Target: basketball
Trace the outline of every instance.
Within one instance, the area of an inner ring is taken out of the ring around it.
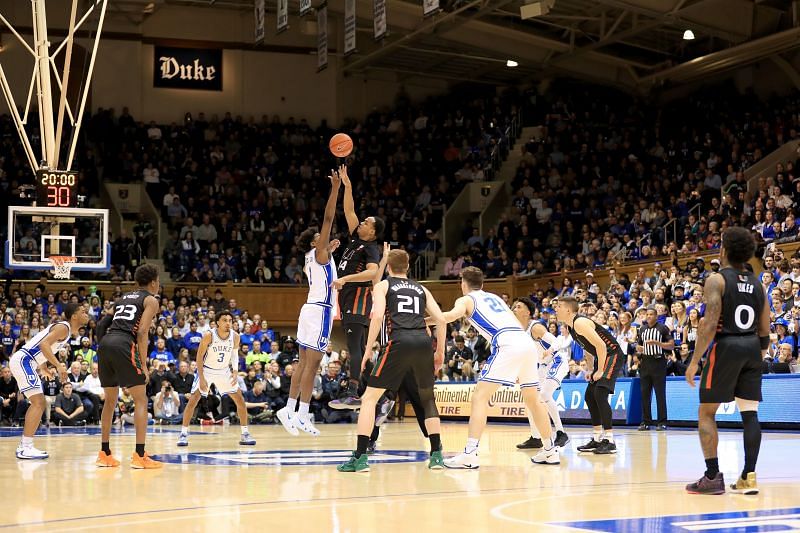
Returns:
[[[331,139],[329,143],[329,149],[334,156],[342,158],[351,154],[353,149],[353,141],[347,134],[341,133],[336,133]]]

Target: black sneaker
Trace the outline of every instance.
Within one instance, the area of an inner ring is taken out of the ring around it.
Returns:
[[[554,441],[554,445],[558,447],[564,447],[570,440],[567,434],[563,431],[557,431],[555,440]]]
[[[531,436],[525,441],[521,443],[516,445],[517,449],[538,449],[543,448],[542,440],[538,438],[534,438]]]
[[[607,439],[603,439],[599,444],[593,451],[594,454],[602,455],[611,454],[617,454],[617,449],[615,443],[611,442]]]
[[[712,495],[720,495],[725,493],[725,484],[722,472],[718,472],[714,479],[709,479],[704,475],[697,481],[686,486],[686,491],[691,494]]]
[[[649,425],[645,423],[641,423],[639,427],[638,426],[638,431],[648,431],[651,429]]]
[[[347,396],[346,398],[339,400],[339,399],[330,401],[328,405],[333,409],[338,410],[353,410],[360,409],[361,405],[361,399],[356,396]]]
[[[593,438],[586,444],[576,448],[579,453],[593,453],[595,449],[597,449],[601,444]]]
[[[660,424],[656,426],[656,431],[665,431],[667,430],[667,426],[664,424]]]

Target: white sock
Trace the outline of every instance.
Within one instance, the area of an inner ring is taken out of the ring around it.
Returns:
[[[477,451],[479,444],[479,439],[469,438],[468,437],[467,442],[465,449],[465,453],[469,454]]]
[[[601,430],[593,430],[593,437],[596,442],[600,442],[602,440],[603,436],[603,431]]]
[[[22,447],[28,448],[33,446],[33,437],[27,437],[23,436],[21,440]]]
[[[249,431],[248,426],[246,425],[241,425],[241,433],[244,434],[248,433]]]
[[[188,435],[189,427],[187,426],[182,426],[181,429],[181,435]]]
[[[549,450],[553,448],[554,445],[552,437],[551,438],[543,439],[543,445],[545,450]]]
[[[297,405],[297,399],[295,398],[289,398],[286,405],[287,409],[290,413],[294,413],[296,409]]]
[[[560,418],[558,407],[554,400],[550,399],[544,403],[548,412],[555,425],[556,431],[563,431],[563,425]]]
[[[533,415],[528,409],[527,414],[529,422],[531,433],[532,438],[537,439],[541,438],[541,435],[537,428],[534,420]]]
[[[612,430],[605,430],[604,433],[603,438],[608,440],[610,443],[614,443],[614,439],[613,432]]]
[[[309,403],[300,401],[302,402],[299,402],[298,417],[305,421],[309,412]]]

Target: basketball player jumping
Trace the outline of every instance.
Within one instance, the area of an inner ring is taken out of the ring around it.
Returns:
[[[593,438],[586,444],[577,448],[580,453],[592,453],[600,455],[613,454],[617,451],[613,435],[612,410],[609,401],[609,395],[613,394],[617,377],[622,367],[625,357],[619,345],[610,332],[587,317],[578,315],[579,302],[573,297],[560,297],[555,304],[557,319],[566,325],[572,339],[582,347],[589,366],[593,366],[593,372],[588,378],[589,382],[584,394],[593,426]]]
[[[289,433],[296,436],[300,430],[317,437],[320,432],[308,418],[310,404],[314,382],[320,363],[329,344],[336,302],[336,289],[332,288],[332,284],[337,278],[336,266],[331,253],[338,245],[338,241],[330,242],[330,235],[335,215],[337,201],[341,182],[340,173],[334,170],[329,177],[332,185],[324,213],[323,221],[319,233],[307,228],[298,238],[298,247],[305,255],[304,271],[309,283],[307,302],[303,305],[298,320],[297,341],[300,347],[300,361],[291,378],[291,383],[287,405],[277,412],[277,418]],[[298,399],[299,395],[299,408],[295,416]]]
[[[234,354],[238,353],[240,341],[239,335],[232,330],[232,314],[226,309],[216,315],[217,327],[205,333],[202,338],[196,354],[197,370],[191,390],[191,396],[184,410],[182,427],[177,446],[188,446],[189,425],[201,396],[207,397],[211,384],[214,384],[219,392],[232,398],[236,406],[241,428],[240,445],[255,445],[256,441],[250,435],[248,425],[248,415],[242,392],[239,388],[237,374],[233,369]]]
[[[342,165],[339,170],[339,176],[344,186],[343,206],[347,223],[351,238],[342,255],[338,267],[338,279],[333,280],[332,287],[339,291],[338,301],[342,325],[347,337],[347,347],[351,357],[349,384],[346,399],[329,401],[329,406],[334,409],[358,409],[361,403],[358,393],[361,377],[362,361],[364,354],[367,329],[372,308],[372,279],[376,274],[380,258],[380,252],[376,240],[382,236],[385,221],[373,215],[360,222],[356,213],[351,182],[348,175],[346,166]]]
[[[117,467],[121,463],[113,457],[110,448],[110,432],[120,387],[128,388],[135,404],[134,419],[136,438],[135,452],[132,456],[131,467],[135,469],[153,469],[162,467],[162,463],[151,459],[145,451],[145,443],[148,418],[147,414],[148,400],[145,388],[150,376],[146,361],[150,327],[159,309],[157,295],[161,287],[157,268],[150,263],[138,267],[133,276],[140,290],[127,293],[114,303],[114,315],[106,315],[98,324],[98,334],[101,338],[98,350],[99,376],[105,395],[105,399],[101,419],[101,448],[95,464],[100,467]]]
[[[512,310],[522,326],[526,328],[526,332],[534,339],[536,348],[534,356],[539,363],[539,375],[541,387],[541,397],[556,428],[555,446],[562,448],[569,442],[569,437],[564,431],[558,408],[553,395],[557,389],[561,387],[561,382],[568,372],[567,362],[560,352],[565,347],[559,345],[558,339],[548,331],[545,325],[531,319],[535,308],[533,301],[528,298],[522,297],[515,300],[512,306]],[[535,423],[532,413],[528,410],[527,414],[531,431],[531,438],[518,445],[518,449],[538,449],[543,447],[540,435]]]
[[[444,468],[441,450],[440,421],[433,393],[434,374],[443,363],[446,334],[444,318],[438,305],[428,290],[415,281],[407,279],[409,260],[407,252],[400,250],[391,250],[388,255],[389,277],[375,286],[374,295],[374,311],[370,324],[366,347],[370,348],[377,339],[385,316],[387,323],[388,342],[382,355],[376,363],[363,396],[358,422],[357,446],[350,459],[336,468],[341,472],[369,472],[367,449],[375,420],[375,406],[386,389],[396,390],[409,371],[414,374],[425,415],[425,422],[431,446],[431,452],[428,466],[431,470]],[[425,311],[436,320],[437,349],[434,355],[425,323]]]
[[[694,354],[684,377],[693,388],[700,358],[711,348],[700,379],[698,427],[702,449],[706,464],[706,473],[697,481],[686,486],[687,492],[694,494],[723,494],[725,490],[723,475],[719,470],[718,455],[718,435],[715,417],[719,404],[735,401],[742,418],[745,459],[742,473],[730,487],[734,493],[753,495],[758,494],[755,470],[761,443],[761,432],[758,416],[758,407],[761,400],[762,362],[770,341],[770,312],[769,303],[756,276],[745,268],[757,248],[751,232],[744,228],[735,227],[724,230],[720,253],[721,269],[707,278],[704,289],[706,310],[698,331]]]
[[[55,354],[64,346],[68,345],[73,332],[86,325],[89,319],[86,309],[82,305],[75,303],[67,303],[64,309],[65,321],[54,321],[27,342],[10,357],[9,366],[21,393],[31,402],[26,414],[21,442],[15,451],[18,459],[45,459],[49,456],[47,452],[36,449],[33,445],[33,438],[38,428],[42,416],[47,406],[40,377],[37,368],[43,372],[47,371],[47,363],[52,364],[59,372],[62,384],[67,382],[67,374]]]
[[[452,310],[444,313],[446,322],[452,322],[466,316],[473,325],[490,343],[492,351],[486,365],[480,373],[473,395],[467,442],[464,452],[445,461],[445,467],[474,469],[479,468],[478,442],[487,424],[489,401],[501,385],[512,386],[518,382],[527,408],[533,415],[536,425],[543,437],[543,450],[531,459],[536,464],[560,464],[559,453],[553,442],[549,416],[539,394],[538,360],[531,355],[537,352],[534,340],[522,327],[514,314],[499,296],[482,291],[484,276],[483,272],[475,267],[467,267],[461,270],[461,288],[464,295],[457,299]]]

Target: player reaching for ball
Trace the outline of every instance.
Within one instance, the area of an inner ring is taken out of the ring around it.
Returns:
[[[362,405],[358,392],[367,331],[372,305],[372,280],[377,273],[381,255],[377,242],[384,230],[384,221],[378,217],[372,216],[360,221],[355,211],[352,187],[345,164],[339,168],[339,176],[344,186],[343,204],[347,223],[351,238],[340,259],[337,272],[338,278],[333,281],[331,287],[339,291],[338,301],[342,324],[346,337],[348,350],[351,356],[350,379],[347,394],[344,399],[330,401],[329,406],[334,409],[357,409]]]
[[[310,402],[317,370],[329,344],[336,304],[337,290],[331,286],[337,278],[336,265],[331,254],[338,245],[338,240],[330,242],[330,235],[335,215],[337,200],[341,183],[340,172],[332,171],[329,177],[332,185],[324,213],[322,225],[318,233],[313,229],[307,229],[298,237],[298,247],[305,255],[304,272],[308,280],[309,286],[307,301],[301,309],[298,321],[297,341],[300,346],[300,360],[291,378],[291,383],[287,405],[277,412],[277,418],[289,433],[296,436],[300,430],[317,437],[320,433],[308,418]],[[295,416],[295,410],[299,397],[299,408]]]

